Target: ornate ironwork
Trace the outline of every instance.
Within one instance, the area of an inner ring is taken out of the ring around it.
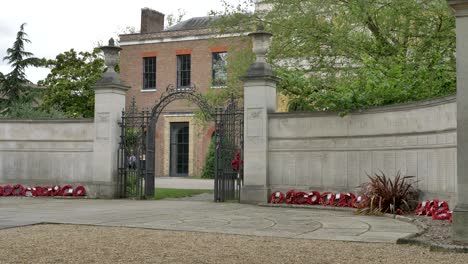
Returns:
[[[195,86],[176,88],[170,85],[155,104],[151,111],[138,109],[134,97],[128,111],[122,111],[122,118],[119,124],[121,128],[121,137],[118,155],[118,185],[120,197],[124,198],[131,197],[139,199],[154,197],[155,157],[155,147],[156,143],[155,139],[156,125],[161,114],[167,105],[176,100],[186,99],[198,106],[207,120],[214,120],[216,125],[215,134],[216,145],[215,158],[215,201],[222,201],[239,199],[240,191],[243,180],[243,168],[242,164],[243,154],[243,108],[238,106],[232,94],[227,107],[212,109],[202,96],[197,90]]]
[[[147,168],[146,172],[148,181],[147,189],[144,192],[150,193],[154,192],[154,187],[155,167],[155,160],[156,156],[155,149],[156,142],[154,137],[155,133],[156,125],[160,115],[168,104],[176,100],[180,100],[184,99],[196,104],[200,109],[206,118],[209,120],[214,118],[214,112],[207,102],[205,100],[201,94],[197,91],[196,86],[177,88],[171,85],[169,85],[164,93],[160,96],[160,100],[156,101],[151,113],[151,118],[148,130],[148,135],[154,135],[147,137]]]
[[[223,202],[227,200],[240,200],[240,192],[243,182],[243,148],[244,140],[243,136],[244,128],[243,107],[238,105],[232,94],[231,99],[225,108],[218,108],[216,112],[216,127],[215,132],[216,138],[215,161],[215,175],[214,198],[215,202]]]
[[[159,116],[167,105],[176,100],[183,99],[188,100],[196,104],[201,110],[207,119],[213,119],[214,111],[209,105],[203,97],[197,90],[196,86],[192,85],[188,87],[183,87],[177,88],[172,85],[168,85],[164,93],[160,96],[160,100],[156,101],[154,106],[152,109],[152,115],[154,123],[156,123],[159,117]]]
[[[121,128],[121,132],[118,156],[118,193],[121,198],[135,198],[139,199],[144,198],[144,187],[148,179],[146,179],[146,162],[147,142],[146,144],[147,128],[151,117],[149,111],[145,110],[140,111],[136,105],[135,98],[133,98],[129,110],[122,112],[121,122],[119,124]]]

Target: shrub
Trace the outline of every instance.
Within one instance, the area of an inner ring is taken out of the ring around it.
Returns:
[[[215,157],[215,147],[214,140],[211,140],[207,154],[206,153],[205,163],[201,173],[201,178],[209,179],[213,179],[214,177]]]
[[[365,214],[369,214],[398,213],[409,212],[413,210],[417,203],[419,195],[419,191],[413,187],[413,183],[407,180],[415,176],[402,176],[399,171],[393,180],[388,177],[381,171],[381,175],[377,174],[368,177],[370,181],[361,185],[361,194],[369,198],[367,200],[368,205],[363,208],[358,210],[357,213]]]
[[[0,118],[21,119],[62,119],[67,118],[65,114],[57,110],[51,108],[50,110],[46,111],[34,106],[31,102],[17,101],[19,102],[15,102],[8,106],[3,106],[5,105],[0,103]]]

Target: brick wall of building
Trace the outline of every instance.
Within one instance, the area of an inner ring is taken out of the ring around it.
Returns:
[[[151,108],[155,105],[155,101],[159,99],[169,85],[176,86],[177,78],[177,63],[176,54],[181,53],[191,53],[191,83],[196,86],[199,92],[204,93],[211,89],[212,63],[212,52],[224,50],[237,43],[237,37],[204,39],[185,41],[174,41],[148,44],[122,45],[122,50],[120,56],[121,79],[132,88],[127,92],[127,107],[134,96],[139,108]],[[164,114],[179,113],[189,114],[196,110],[197,106],[185,100],[178,100],[169,104],[159,118],[156,128],[156,176],[169,176],[168,161],[169,146],[168,134],[170,122],[175,117],[165,117]],[[190,125],[190,135],[194,137],[192,140],[190,160],[194,163],[190,165],[190,176],[200,175],[214,128],[214,124],[209,124],[201,128],[195,124],[193,119],[189,117]],[[143,91],[143,58],[156,56],[156,91]],[[185,118],[175,118],[179,121]],[[126,40],[125,36],[121,39]]]

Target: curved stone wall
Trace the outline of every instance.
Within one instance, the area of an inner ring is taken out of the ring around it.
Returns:
[[[281,190],[285,191],[291,188],[308,190],[349,191],[356,191],[356,187],[367,181],[367,174],[373,174],[381,171],[393,177],[399,170],[402,174],[416,177],[418,187],[424,192],[424,198],[433,198],[449,199],[454,203],[456,188],[456,108],[455,97],[451,96],[433,100],[409,104],[375,108],[341,117],[334,113],[281,113],[269,114],[269,140],[268,144],[269,158],[269,183],[271,191]]]
[[[72,184],[73,186],[84,185],[87,191],[87,195],[91,197],[98,197],[105,194],[103,190],[110,188],[108,183],[97,181],[94,176],[94,166],[93,162],[94,140],[95,132],[93,119],[73,120],[4,120],[0,121],[0,185],[21,183],[26,186],[49,186],[57,184],[61,185]]]

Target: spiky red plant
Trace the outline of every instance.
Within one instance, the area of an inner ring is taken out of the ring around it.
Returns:
[[[403,212],[408,212],[412,211],[417,203],[419,192],[413,185],[416,182],[408,181],[415,176],[402,176],[399,171],[393,180],[388,177],[381,171],[381,175],[377,174],[373,176],[368,175],[370,182],[361,185],[361,193],[367,197],[368,197],[368,203],[366,207],[358,210],[358,213],[375,214]]]

